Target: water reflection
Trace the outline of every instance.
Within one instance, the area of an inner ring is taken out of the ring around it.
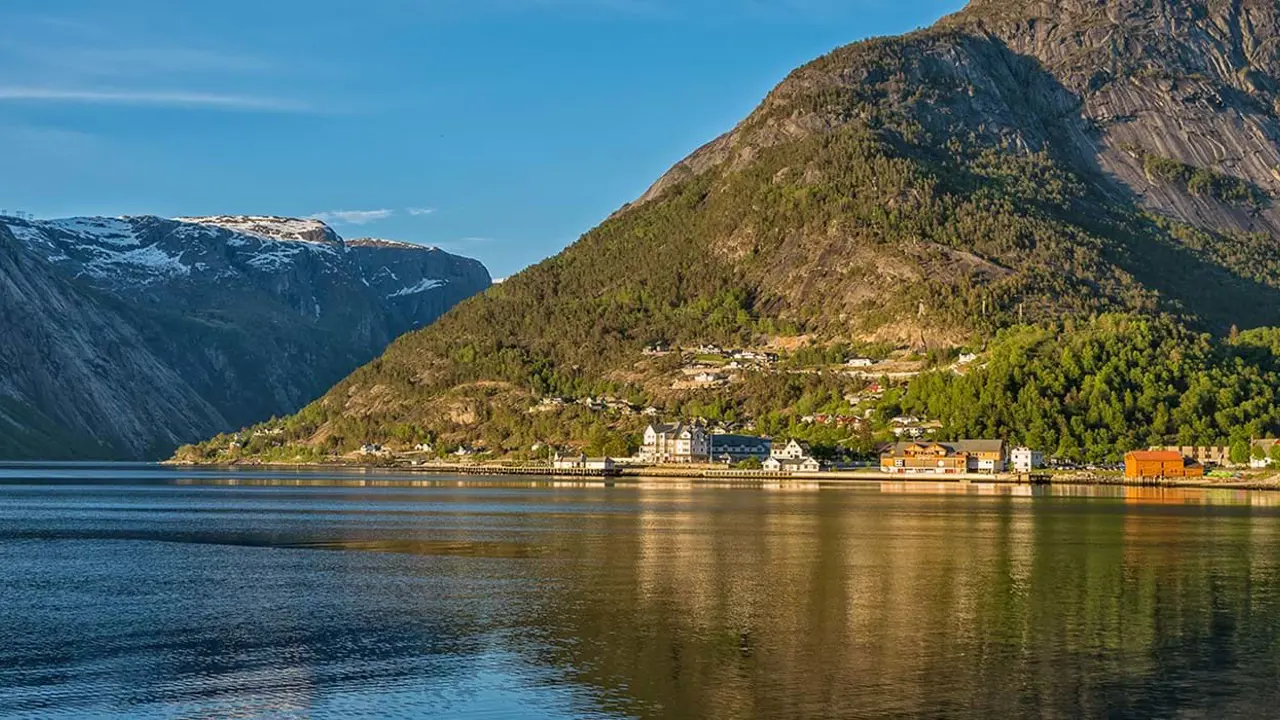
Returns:
[[[991,497],[981,490],[956,497],[949,488],[934,496],[913,491],[907,498],[857,493],[814,493],[731,500],[709,499],[696,491],[653,492],[641,501],[649,510],[636,518],[604,517],[587,534],[614,538],[608,544],[584,543],[576,549],[566,595],[548,596],[537,621],[538,638],[568,636],[598,640],[567,645],[552,660],[582,682],[608,690],[617,711],[629,714],[696,717],[968,716],[972,717],[1218,714],[1252,717],[1268,714],[1277,694],[1276,516],[1254,516],[1247,505],[1225,505],[1234,512],[1203,512],[1228,501],[1229,494],[1171,490],[1119,494],[1124,503],[1099,505],[1045,492],[1046,503],[1023,501],[1018,490]]]
[[[0,487],[0,706],[0,717],[316,716],[767,717],[1268,716],[1279,695],[1280,513],[1270,495],[1210,490],[875,483],[846,488],[813,483],[715,487],[694,483],[538,483],[440,478],[415,487],[351,486],[345,475],[330,487],[297,487],[293,477],[160,475],[129,483],[94,474],[79,484],[11,484]]]

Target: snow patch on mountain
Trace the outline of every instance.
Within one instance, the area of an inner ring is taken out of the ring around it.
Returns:
[[[412,286],[404,288],[397,292],[387,295],[387,299],[422,293],[445,286],[448,282],[441,280],[426,278]]]
[[[189,275],[191,271],[190,267],[181,262],[180,256],[170,255],[155,245],[142,248],[114,253],[107,253],[86,265],[86,271],[98,277],[109,278],[117,275],[117,270],[112,266],[125,265],[166,276]]]
[[[271,272],[278,270],[292,263],[294,258],[303,251],[298,248],[294,248],[279,243],[265,246],[248,260],[248,264],[259,270]]]
[[[81,217],[39,222],[34,225],[45,225],[62,232],[93,242],[105,243],[118,246],[137,246],[139,241],[133,225],[127,218],[85,218]]]
[[[30,246],[41,245],[52,248],[57,246],[59,242],[76,241],[80,243],[88,243],[96,247],[107,245],[119,247],[136,246],[140,244],[132,224],[125,218],[71,218],[55,220],[30,220],[8,217],[0,217],[0,223],[4,223],[15,237]]]

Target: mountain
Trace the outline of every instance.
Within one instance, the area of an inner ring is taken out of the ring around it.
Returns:
[[[152,217],[67,219],[42,221],[0,216],[0,336],[0,458],[154,458],[166,456],[179,444],[295,411],[405,332],[430,323],[460,301],[489,287],[489,275],[479,263],[422,246],[385,242],[346,242],[320,221],[230,216],[171,220]]]
[[[738,126],[681,161],[645,193],[565,251],[452,311],[432,328],[406,336],[304,411],[278,425],[288,444],[303,451],[347,450],[357,442],[432,437],[514,451],[532,440],[598,444],[602,432],[634,432],[637,421],[538,410],[541,397],[608,394],[684,416],[759,420],[767,414],[792,416],[858,390],[808,373],[745,374],[745,381],[713,393],[679,389],[676,361],[643,356],[645,345],[658,342],[689,348],[709,342],[789,351],[880,346],[938,355],[963,346],[981,350],[999,329],[1025,323],[1067,329],[1100,314],[1153,318],[1175,348],[1193,333],[1280,325],[1280,127],[1280,4],[1273,0],[978,0],[929,29],[845,46],[793,72]],[[1207,407],[1204,427],[1167,429],[1207,437],[1229,432]],[[1104,348],[1130,324],[1110,320],[1094,330]],[[1219,362],[1217,346],[1204,345],[1205,363]],[[1188,378],[1171,379],[1168,392],[1177,397]],[[219,452],[215,442],[196,449],[205,456]]]

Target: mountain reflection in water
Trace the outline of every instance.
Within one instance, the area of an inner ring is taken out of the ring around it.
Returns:
[[[36,468],[0,475],[0,706],[2,717],[350,717],[818,717],[1270,716],[1280,697],[1280,515],[1274,495],[1231,491],[884,484],[851,487],[673,487],[670,483],[562,484],[439,479],[413,487],[294,487],[299,479],[188,474],[144,468],[90,468],[45,482]]]

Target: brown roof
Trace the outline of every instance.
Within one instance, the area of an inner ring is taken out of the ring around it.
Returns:
[[[927,448],[935,445],[940,446],[956,454],[965,453],[969,454],[984,453],[1003,453],[1005,444],[1003,440],[971,440],[949,441],[918,440],[899,442],[882,448],[881,455],[891,453],[895,456],[903,456],[907,449],[916,446]]]
[[[1126,454],[1126,460],[1154,462],[1177,462],[1184,461],[1184,457],[1179,452],[1169,451],[1136,451]]]

